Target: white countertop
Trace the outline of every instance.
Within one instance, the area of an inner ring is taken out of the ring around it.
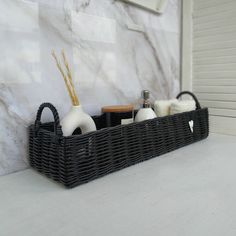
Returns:
[[[0,177],[0,236],[109,236],[219,236],[236,236],[236,137],[213,134],[208,139],[128,168],[73,189],[64,189],[63,187],[30,169],[6,176]]]

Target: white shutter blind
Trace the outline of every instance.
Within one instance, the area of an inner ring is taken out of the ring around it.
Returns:
[[[236,0],[193,0],[193,85],[193,90],[199,99],[202,105],[209,107],[211,131],[216,132],[236,135]]]

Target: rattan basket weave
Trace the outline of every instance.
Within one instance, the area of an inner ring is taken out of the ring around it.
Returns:
[[[29,127],[29,155],[30,165],[38,171],[70,188],[82,184],[132,165],[174,150],[203,139],[207,137],[209,132],[208,115],[208,108],[201,108],[197,99],[191,92],[182,92],[176,97],[178,98],[183,94],[190,94],[196,102],[196,110],[134,123],[126,125],[120,125],[109,128],[105,128],[106,121],[104,115],[93,117],[98,130],[90,133],[74,135],[68,137],[64,137],[61,129],[58,113],[54,106],[49,103],[45,103],[40,106],[37,115],[35,123]],[[44,108],[48,108],[52,111],[54,118],[54,122],[41,124],[40,120]],[[192,119],[194,123],[193,132],[190,130],[189,123]]]

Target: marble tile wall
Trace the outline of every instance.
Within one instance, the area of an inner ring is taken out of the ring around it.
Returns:
[[[166,10],[162,16],[120,1],[108,0],[0,0],[0,7],[1,11],[0,18],[0,50],[1,54],[0,73],[0,175],[6,174],[23,169],[27,167],[27,126],[34,122],[36,110],[40,104],[46,101],[53,103],[58,109],[62,118],[71,105],[63,82],[50,54],[53,48],[58,52],[63,48],[66,53],[73,70],[73,76],[76,82],[76,89],[80,100],[85,110],[91,114],[99,114],[102,105],[137,103],[142,89],[150,89],[153,99],[161,99],[172,98],[178,93],[180,80],[179,76],[180,26],[180,0],[170,0]],[[44,120],[52,120],[51,113],[44,113]],[[132,25],[138,25],[139,31],[132,29]]]

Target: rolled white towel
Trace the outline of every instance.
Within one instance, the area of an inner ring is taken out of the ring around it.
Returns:
[[[154,110],[157,116],[157,117],[161,117],[165,116],[170,115],[170,108],[171,104],[178,101],[177,99],[173,99],[171,100],[158,100],[154,102]]]
[[[191,111],[196,109],[196,104],[194,100],[186,100],[178,101],[178,100],[176,101],[171,103],[170,108],[170,114],[173,115],[171,114],[176,114],[178,113]]]

